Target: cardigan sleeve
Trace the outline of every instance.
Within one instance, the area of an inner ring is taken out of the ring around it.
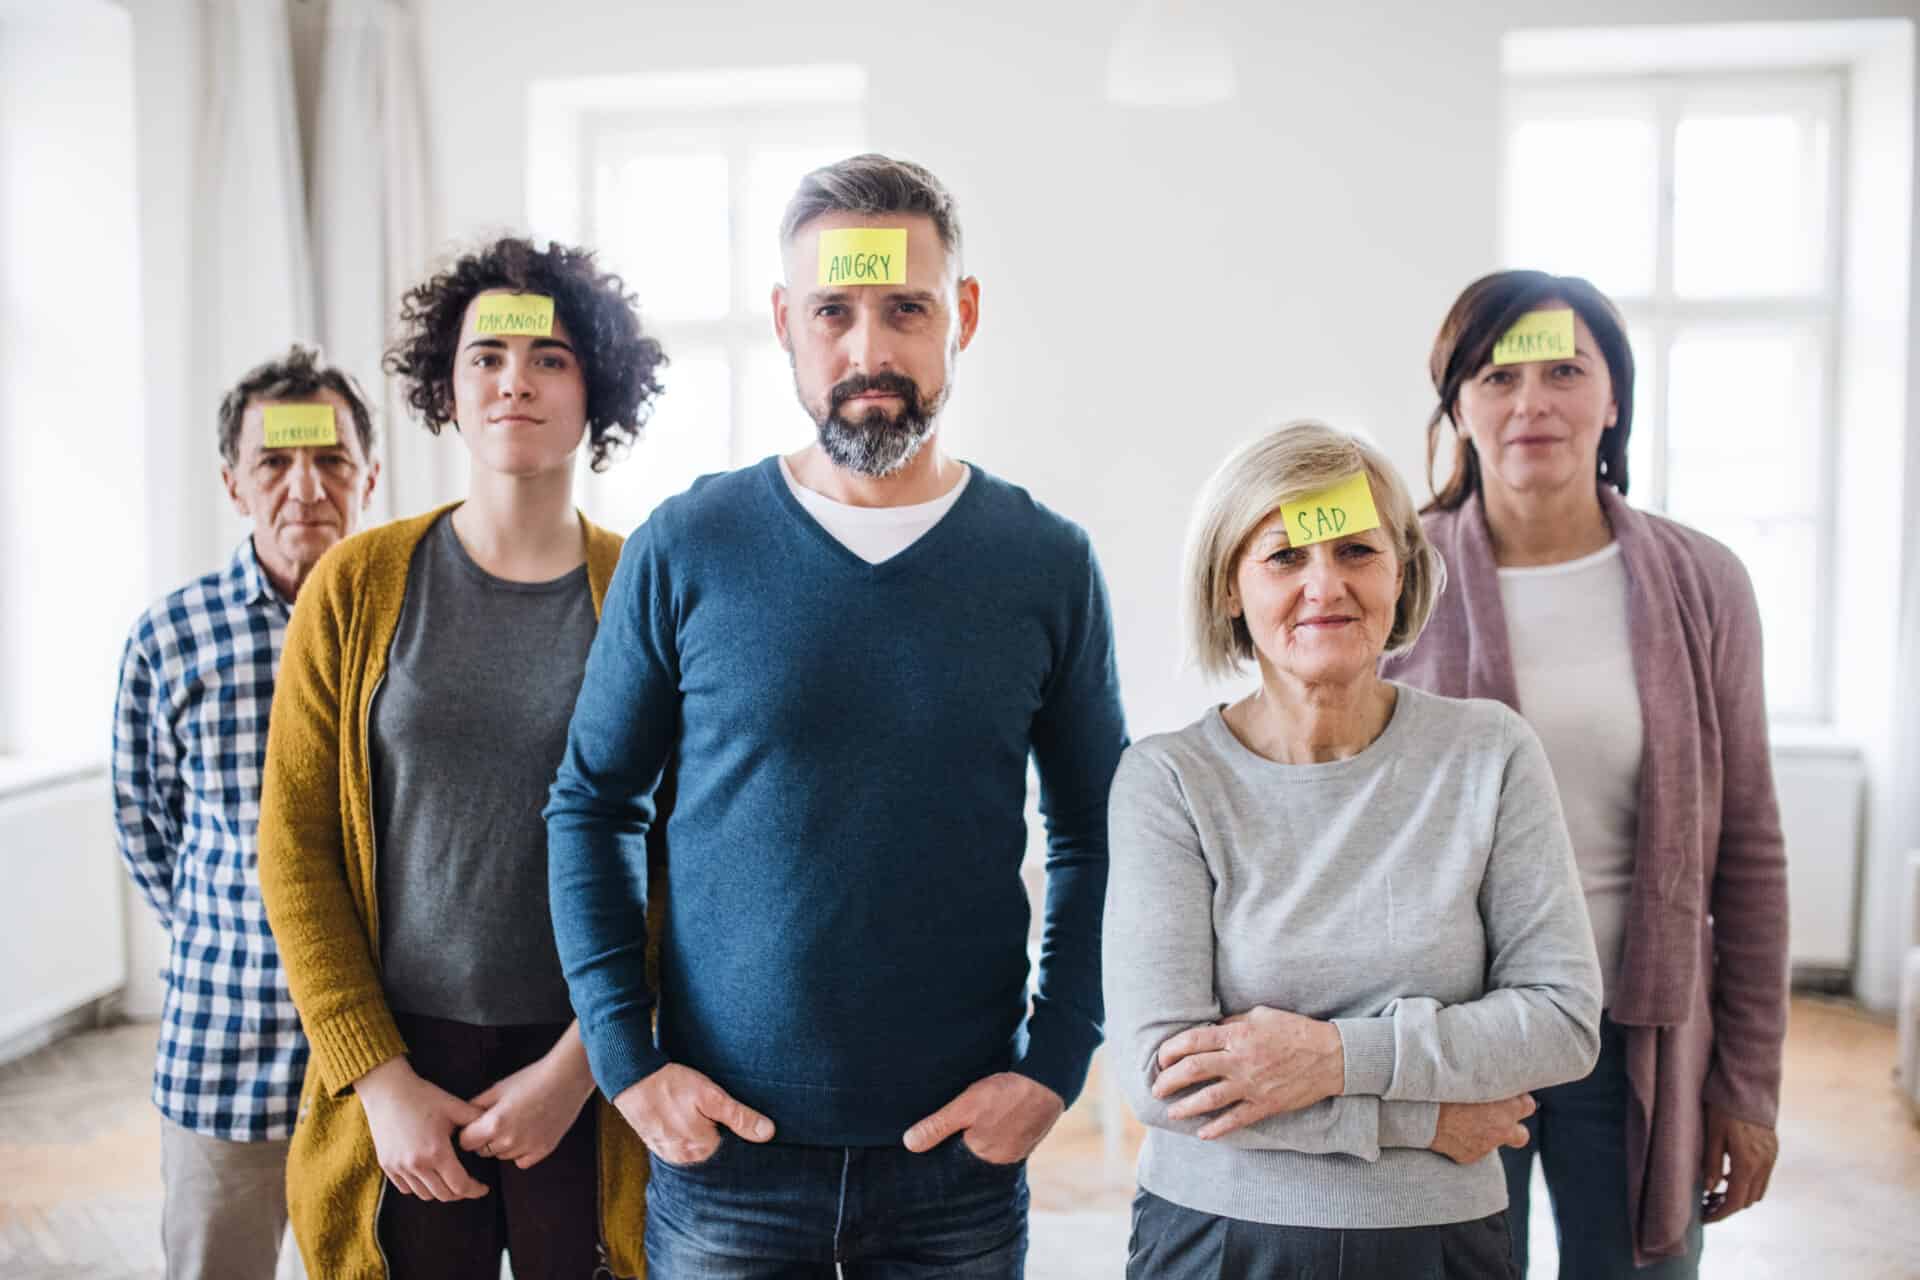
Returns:
[[[300,593],[290,620],[272,708],[259,826],[259,879],[267,914],[323,1087],[337,1097],[371,1069],[406,1052],[379,978],[369,933],[375,925],[360,915],[348,878],[340,730],[341,718],[352,710],[342,706],[344,648],[355,584],[347,580],[350,562],[337,553],[323,560]]]
[[[1745,568],[1729,555],[1723,568],[1712,639],[1713,695],[1719,723],[1723,770],[1720,837],[1709,891],[1713,950],[1713,1054],[1703,1092],[1705,1101],[1751,1123],[1772,1127],[1777,1117],[1788,994],[1787,869],[1771,763],[1758,606]]]

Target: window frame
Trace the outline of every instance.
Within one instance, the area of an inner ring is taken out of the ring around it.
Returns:
[[[846,146],[848,155],[865,148],[868,132],[866,71],[856,66],[812,65],[542,81],[531,86],[528,144],[529,221],[539,234],[596,247],[604,242],[597,187],[601,166],[613,156],[721,154],[727,159],[730,293],[726,314],[704,321],[654,317],[641,296],[642,319],[670,356],[714,354],[726,362],[728,393],[725,455],[731,468],[756,460],[743,456],[752,435],[747,423],[754,356],[774,342],[768,296],[774,282],[750,278],[755,238],[775,239],[778,226],[756,226],[751,206],[751,158],[770,149]],[[606,512],[617,484],[617,469],[596,476],[583,449],[579,474],[583,507]],[[641,433],[634,463],[645,459],[646,432]]]
[[[1792,725],[1823,725],[1833,722],[1838,520],[1840,384],[1847,218],[1845,175],[1850,144],[1847,70],[1839,66],[1783,70],[1577,76],[1532,73],[1508,75],[1503,105],[1498,221],[1500,260],[1509,261],[1515,174],[1513,156],[1515,133],[1522,121],[1631,114],[1649,118],[1655,127],[1657,165],[1653,288],[1646,294],[1611,294],[1630,332],[1647,340],[1646,350],[1636,345],[1635,442],[1652,462],[1649,475],[1634,474],[1636,499],[1648,509],[1666,514],[1670,495],[1669,397],[1673,347],[1684,334],[1754,330],[1812,329],[1819,354],[1816,510],[1810,704],[1768,706],[1771,721]],[[1823,265],[1811,292],[1710,298],[1684,297],[1675,290],[1677,138],[1683,119],[1726,114],[1778,114],[1784,105],[1791,113],[1826,123]]]

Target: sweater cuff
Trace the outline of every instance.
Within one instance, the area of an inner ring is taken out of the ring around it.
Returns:
[[[583,1022],[581,1029],[593,1078],[608,1101],[669,1063],[668,1057],[654,1045],[653,1010],[649,1007],[630,1016],[611,1020],[591,1029]]]
[[[1429,1149],[1437,1133],[1437,1121],[1440,1104],[1435,1102],[1384,1101],[1380,1104],[1378,1141],[1381,1148],[1393,1147]]]
[[[1084,1087],[1095,1045],[1078,1047],[1062,1044],[1056,1039],[1036,1038],[1030,1040],[1025,1053],[1012,1065],[1011,1070],[1043,1085],[1059,1095],[1067,1108],[1072,1106]]]
[[[342,1098],[357,1080],[380,1065],[407,1052],[407,1046],[385,1001],[375,1001],[305,1026],[321,1081],[329,1096]]]
[[[1390,1017],[1335,1019],[1334,1025],[1341,1038],[1344,1062],[1344,1094],[1385,1096],[1392,1083],[1396,1058],[1394,1020]]]
[[[1756,1087],[1741,1088],[1735,1085],[1717,1064],[1709,1072],[1703,1084],[1702,1097],[1705,1103],[1747,1123],[1770,1129],[1776,1128],[1778,1112],[1778,1088]]]

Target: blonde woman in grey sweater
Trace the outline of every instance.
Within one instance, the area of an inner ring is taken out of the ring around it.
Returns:
[[[1446,699],[1379,679],[1378,659],[1415,641],[1445,580],[1403,483],[1377,449],[1325,426],[1299,422],[1246,446],[1216,473],[1198,507],[1185,568],[1190,635],[1203,669],[1217,676],[1257,664],[1259,687],[1180,731],[1144,739],[1124,756],[1112,789],[1104,958],[1109,1034],[1121,1083],[1149,1132],[1140,1160],[1129,1277],[1504,1277],[1513,1275],[1499,1146],[1525,1143],[1530,1091],[1584,1076],[1598,1053],[1600,978],[1571,849],[1545,754],[1523,719],[1497,702]]]

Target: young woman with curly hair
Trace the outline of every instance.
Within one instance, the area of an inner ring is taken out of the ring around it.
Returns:
[[[386,358],[431,432],[452,423],[470,455],[465,500],[348,540],[317,568],[292,619],[271,724],[261,812],[260,873],[268,913],[313,1050],[289,1159],[289,1214],[311,1275],[411,1279],[495,1275],[505,1249],[520,1280],[642,1274],[646,1151],[609,1106],[588,1106],[595,1090],[557,955],[548,905],[544,804],[622,540],[581,517],[572,501],[576,454],[584,442],[599,470],[626,449],[651,413],[666,356],[641,329],[633,297],[584,250],[505,238],[463,257],[404,296],[401,337]]]

